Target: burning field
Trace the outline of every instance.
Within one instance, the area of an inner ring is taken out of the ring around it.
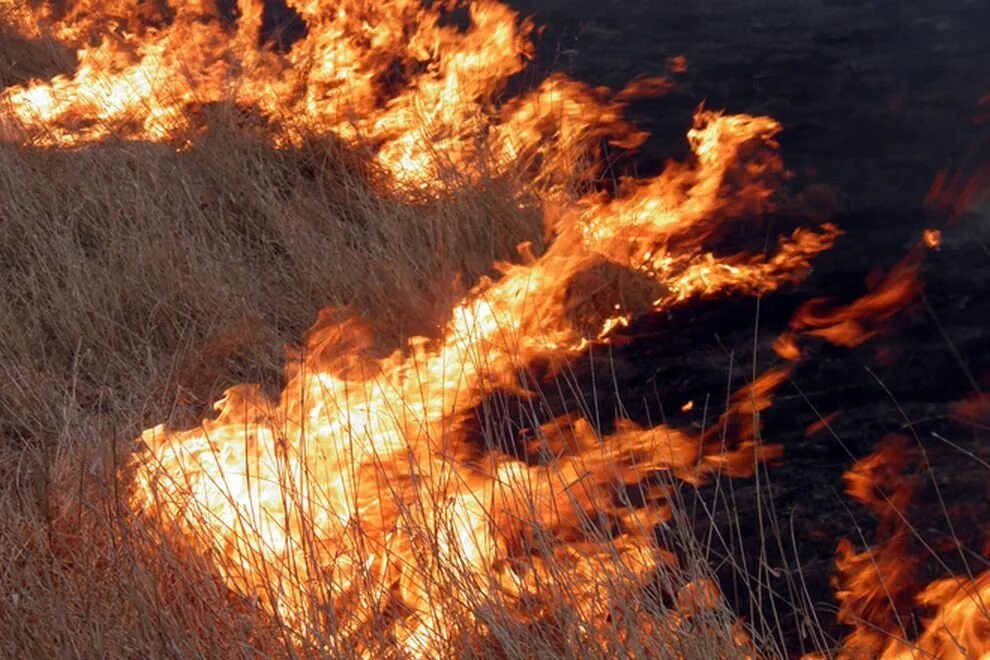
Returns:
[[[898,246],[870,256],[870,273],[837,266],[870,249],[834,187],[794,173],[780,155],[781,123],[768,115],[719,109],[690,92],[691,59],[675,52],[619,86],[595,86],[548,66],[536,21],[495,0],[460,2],[309,0],[0,2],[0,264],[7,286],[0,299],[1,638],[4,655],[419,657],[979,657],[990,653],[990,514],[987,510],[987,376],[967,353],[985,346],[977,296],[987,271],[979,219],[988,181],[978,155],[933,170],[917,197],[923,223],[902,222]],[[691,101],[669,154],[630,115]],[[941,319],[969,305],[976,310],[968,336]],[[921,407],[898,398],[909,379],[923,391]]]

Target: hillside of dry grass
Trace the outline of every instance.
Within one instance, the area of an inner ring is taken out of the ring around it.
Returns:
[[[297,345],[320,308],[341,307],[375,321],[383,348],[390,349],[407,336],[432,333],[459,291],[490,269],[494,260],[512,257],[520,240],[540,240],[540,213],[519,211],[498,180],[433,203],[412,204],[375,193],[358,161],[325,141],[300,150],[278,151],[218,115],[207,138],[184,152],[141,144],[113,144],[72,152],[39,151],[0,144],[0,386],[0,506],[2,510],[0,591],[10,596],[1,605],[3,655],[103,655],[225,655],[247,651],[235,612],[203,612],[200,608],[230,608],[220,589],[185,584],[161,565],[142,566],[134,553],[147,555],[151,549],[128,545],[117,528],[118,468],[142,427],[163,419],[179,425],[202,417],[226,386],[247,380],[278,386],[285,346]]]
[[[523,185],[506,179],[485,181],[431,202],[414,203],[377,192],[362,159],[323,140],[301,149],[275,150],[232,117],[219,111],[206,138],[184,151],[137,143],[108,144],[64,153],[0,144],[0,268],[5,285],[0,293],[0,566],[0,654],[9,657],[238,657],[352,654],[299,633],[224,587],[209,559],[183,541],[148,528],[128,509],[128,462],[141,429],[161,421],[181,427],[210,414],[210,404],[231,384],[249,380],[277,392],[284,363],[283,348],[298,345],[319,309],[340,307],[374,322],[380,350],[389,351],[411,335],[434,333],[453,302],[498,260],[516,258],[516,244],[528,239],[539,250],[542,216],[537,208],[519,208]],[[573,655],[580,651],[577,634],[586,623],[577,612],[547,632],[514,621],[493,602],[476,603],[489,631],[479,643],[476,628],[464,621],[462,657],[549,653]],[[701,617],[688,656],[734,653],[732,615],[716,607],[713,616]],[[656,653],[617,638],[608,645],[648,656]],[[704,576],[708,570],[697,556],[690,570]]]

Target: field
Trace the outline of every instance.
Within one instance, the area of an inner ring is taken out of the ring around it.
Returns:
[[[482,69],[446,70],[447,50],[421,56],[403,35],[387,61],[366,56],[376,88],[354,105],[386,118],[377,123],[307,115],[312,105],[276,107],[313,77],[282,88],[270,68],[284,66],[277,52],[251,59],[228,14],[170,18],[193,31],[171,43],[225,49],[203,61],[238,61],[218,75],[190,55],[162,87],[123,112],[68,86],[83,102],[48,114],[18,87],[75,69],[74,36],[53,37],[0,3],[0,88],[0,184],[0,654],[11,657],[532,657],[769,657],[975,654],[987,625],[987,417],[990,234],[980,176],[988,151],[980,99],[990,81],[990,50],[977,27],[989,15],[979,4],[795,3],[757,10],[744,4],[520,2],[513,6],[546,26],[529,52],[493,57],[491,86]],[[471,92],[455,96],[467,109],[395,130],[403,103],[430,109],[431,57]],[[453,50],[474,53],[467,13],[432,25],[432,9],[416,16]],[[255,18],[287,50],[301,36],[284,6]],[[383,157],[410,135],[420,141],[395,162]],[[697,111],[704,106],[753,115],[738,121]],[[132,16],[137,37],[154,42],[158,33]],[[118,58],[137,57],[134,42],[120,38]],[[665,208],[662,224],[640,210],[653,202]],[[396,1],[395,21],[420,5]],[[186,76],[197,101],[179,101]],[[594,92],[573,80],[625,91]],[[653,75],[646,92],[627,83]],[[81,13],[94,35],[105,24]],[[617,112],[651,133],[641,137]]]

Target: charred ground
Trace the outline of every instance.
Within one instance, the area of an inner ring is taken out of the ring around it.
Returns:
[[[610,391],[604,381],[617,374],[626,386],[623,397],[631,415],[645,421],[659,410],[674,424],[702,425],[706,406],[720,409],[729,383],[739,384],[774,357],[768,345],[803,299],[814,295],[846,301],[862,292],[870,274],[899,260],[924,228],[946,222],[944,210],[925,203],[926,193],[940,170],[971,177],[990,157],[990,142],[978,102],[990,86],[990,43],[985,38],[990,6],[976,2],[704,2],[568,2],[552,0],[516,0],[512,4],[544,26],[536,69],[562,69],[582,81],[619,88],[636,75],[668,75],[670,58],[684,54],[688,65],[669,96],[634,104],[629,114],[653,135],[642,151],[621,166],[652,172],[687,150],[682,133],[696,105],[775,116],[785,127],[780,139],[784,161],[794,174],[791,191],[818,187],[794,202],[806,212],[824,212],[836,200],[835,221],[848,233],[814,265],[814,272],[798,291],[738,302],[704,301],[669,318],[652,318],[628,330],[630,344],[589,360],[585,371],[598,373],[596,392]],[[778,641],[791,655],[811,650],[814,612],[828,637],[841,636],[830,585],[837,539],[845,535],[861,547],[872,541],[872,516],[843,495],[842,473],[890,433],[904,434],[923,447],[929,460],[910,517],[918,531],[916,543],[947,550],[923,566],[924,579],[987,567],[979,555],[980,532],[988,526],[986,471],[970,456],[934,436],[948,438],[985,460],[989,452],[977,429],[960,423],[950,406],[990,385],[988,218],[985,211],[971,213],[946,230],[942,250],[929,254],[924,271],[926,293],[893,334],[854,351],[821,347],[764,415],[764,440],[784,444],[784,459],[754,480],[719,483],[687,494],[699,515],[699,537],[709,539],[725,591],[743,616],[763,632],[782,630]],[[806,437],[805,428],[837,410],[825,429]],[[688,399],[696,404],[690,412],[679,410]]]

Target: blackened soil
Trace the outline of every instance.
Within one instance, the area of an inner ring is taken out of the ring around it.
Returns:
[[[755,300],[695,303],[668,317],[649,319],[628,330],[629,344],[578,362],[574,367],[594,389],[603,422],[617,410],[610,382],[619,379],[626,413],[641,421],[700,426],[718,416],[727,394],[774,361],[768,345],[803,299],[819,295],[847,301],[865,291],[864,281],[875,268],[887,268],[917,242],[921,228],[941,224],[946,218],[922,205],[928,188],[939,170],[966,173],[990,162],[990,131],[980,126],[978,100],[990,90],[990,4],[979,0],[763,0],[512,0],[512,4],[546,27],[532,76],[556,68],[588,83],[620,88],[637,75],[666,75],[669,57],[685,55],[688,66],[673,94],[632,106],[631,115],[654,136],[628,165],[648,174],[687,151],[684,134],[696,105],[774,116],[783,123],[782,152],[795,177],[792,188],[821,183],[837,191],[843,200],[835,219],[848,233],[799,289]],[[918,476],[918,497],[908,513],[920,536],[940,557],[924,564],[921,581],[951,572],[980,571],[987,567],[981,539],[990,528],[989,472],[977,460],[990,461],[986,432],[952,414],[952,404],[990,385],[990,213],[985,207],[946,230],[942,251],[930,252],[925,267],[926,293],[894,333],[854,351],[820,346],[814,359],[799,369],[763,416],[765,441],[784,445],[784,459],[754,479],[726,481],[684,494],[695,511],[699,537],[709,543],[722,585],[742,617],[773,642],[780,656],[833,648],[840,636],[830,582],[837,539],[848,536],[860,548],[875,540],[872,515],[843,495],[842,473],[890,433],[902,434],[925,449],[931,468]],[[827,429],[808,435],[805,427],[836,411]],[[923,612],[910,611],[905,615],[909,628]],[[680,412],[687,400],[696,402],[693,411]]]

